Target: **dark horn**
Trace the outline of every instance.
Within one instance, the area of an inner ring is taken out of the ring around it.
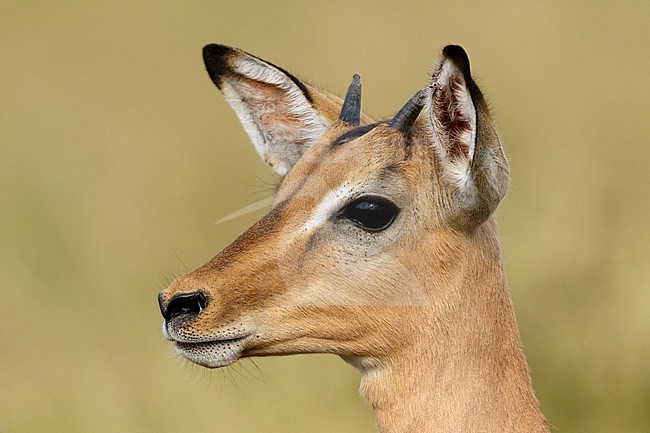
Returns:
[[[411,127],[419,116],[424,104],[424,93],[423,89],[419,89],[409,100],[395,115],[388,123],[389,127],[404,134],[408,133]]]
[[[361,98],[361,83],[359,74],[354,74],[353,78],[346,95],[344,101],[339,118],[341,120],[353,126],[360,126]]]

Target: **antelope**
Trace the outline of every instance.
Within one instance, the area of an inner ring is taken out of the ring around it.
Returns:
[[[361,82],[355,74],[344,100],[297,78],[282,68],[236,48],[211,43],[202,50],[208,74],[235,112],[261,158],[282,178],[270,211],[206,264],[176,279],[158,295],[164,335],[184,358],[211,369],[229,365],[244,357],[318,353],[337,354],[361,373],[360,392],[374,412],[378,432],[549,432],[547,423],[539,408],[523,353],[505,273],[494,213],[509,184],[509,167],[483,95],[471,77],[469,59],[463,48],[452,45],[444,47],[428,81],[391,119],[375,121],[361,112]]]

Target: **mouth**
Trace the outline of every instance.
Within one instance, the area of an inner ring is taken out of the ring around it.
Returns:
[[[240,358],[244,348],[244,342],[250,335],[246,335],[238,338],[198,342],[187,342],[175,341],[175,346],[177,353],[192,362],[208,368],[216,368],[226,366],[232,364]]]
[[[208,368],[217,368],[232,364],[241,357],[246,342],[254,335],[241,324],[232,328],[223,328],[202,336],[187,332],[184,328],[183,323],[176,320],[163,321],[162,332],[165,339],[174,343],[176,352],[189,361]]]

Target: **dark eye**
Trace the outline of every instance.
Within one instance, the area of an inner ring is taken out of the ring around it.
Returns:
[[[369,231],[380,231],[389,227],[399,213],[399,209],[396,205],[385,199],[372,197],[363,197],[347,205],[343,210],[341,216],[350,220],[363,229]]]

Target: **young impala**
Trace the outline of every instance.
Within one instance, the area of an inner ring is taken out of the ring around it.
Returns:
[[[361,83],[355,74],[344,101],[302,81],[277,66],[237,49],[215,44],[204,47],[203,55],[209,75],[234,110],[261,157],[283,178],[270,212],[206,264],[182,276],[159,294],[164,333],[184,358],[210,368],[228,365],[242,357],[315,353],[337,354],[361,372],[361,393],[374,410],[379,432],[549,432],[538,406],[521,346],[503,267],[494,213],[508,186],[509,168],[483,96],[471,77],[468,56],[460,46],[445,46],[428,82],[391,119],[375,122],[361,112]]]

